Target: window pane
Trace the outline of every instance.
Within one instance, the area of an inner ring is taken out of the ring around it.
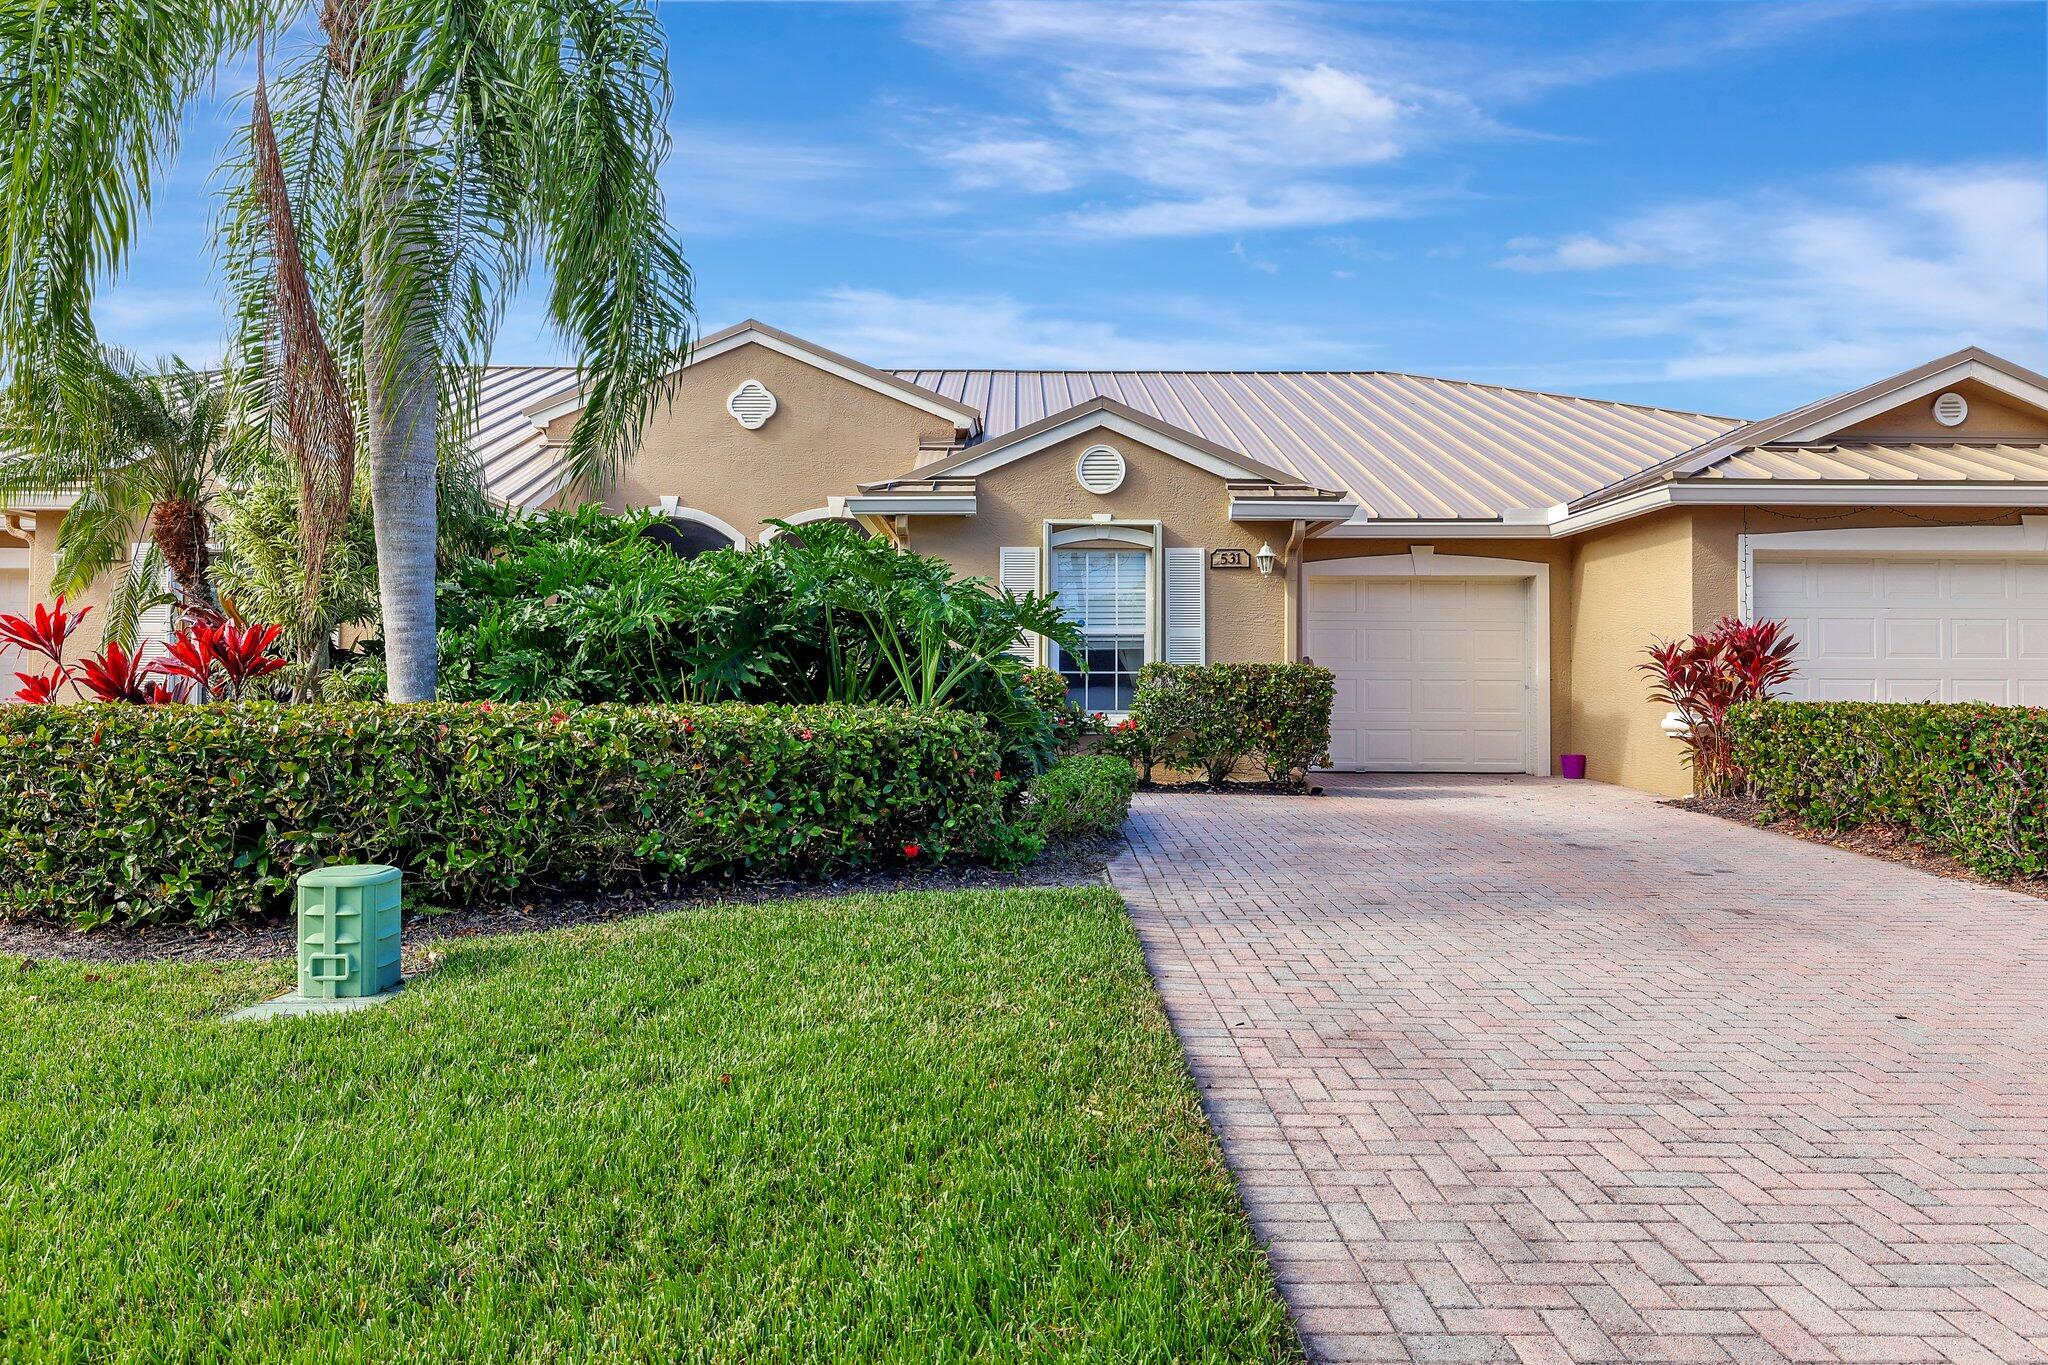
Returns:
[[[1081,659],[1070,658],[1064,650],[1055,650],[1055,664],[1069,683],[1069,695],[1090,711],[1127,712],[1135,686],[1135,675],[1144,662],[1150,556],[1144,551],[1106,550],[1065,550],[1054,552],[1052,585],[1062,607],[1079,628],[1085,644]],[[1084,676],[1079,665],[1084,660],[1088,666]]]

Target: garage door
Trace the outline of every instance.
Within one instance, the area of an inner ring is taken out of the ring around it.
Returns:
[[[27,615],[31,610],[30,580],[27,568],[14,568],[6,561],[18,554],[25,559],[25,555],[0,548],[0,614]],[[46,666],[46,661],[26,658],[17,648],[0,643],[0,699],[11,699],[16,689],[15,671],[40,671],[39,665]]]
[[[1984,701],[2002,704],[2048,705],[2048,559],[1991,558],[1760,556],[1754,566],[1754,613],[1760,618],[1785,618],[1798,641],[1798,676],[1785,694],[1803,700]]]
[[[1306,654],[1337,674],[1331,750],[1333,765],[1342,769],[1520,772],[1530,765],[1530,660],[1527,587],[1522,580],[1310,577],[1307,598]]]

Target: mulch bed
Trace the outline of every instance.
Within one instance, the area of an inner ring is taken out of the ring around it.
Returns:
[[[1765,820],[1763,804],[1755,799],[1695,796],[1662,803],[1807,840],[1913,866],[1929,874],[2011,891],[2048,900],[2048,878],[1997,878],[1981,875],[1947,854],[1915,842],[1905,831],[1885,826],[1867,826],[1837,831],[1812,828],[1793,818]]]
[[[624,890],[593,895],[528,893],[498,905],[476,905],[435,915],[408,916],[404,932],[408,950],[434,940],[523,932],[605,922],[717,904],[752,903],[904,891],[940,891],[1101,885],[1108,863],[1125,847],[1121,835],[1055,844],[1029,866],[1010,872],[969,865],[942,865],[925,871],[907,868],[872,869],[824,880],[770,879]],[[113,963],[288,958],[296,954],[295,926],[287,917],[272,923],[195,926],[108,927],[82,934],[60,925],[37,922],[0,923],[0,955]]]

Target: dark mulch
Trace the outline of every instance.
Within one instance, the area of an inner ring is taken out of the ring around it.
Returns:
[[[774,878],[624,890],[588,895],[574,893],[526,893],[500,904],[479,904],[437,914],[409,916],[404,930],[408,948],[438,939],[516,933],[617,920],[720,903],[752,903],[902,891],[939,891],[1100,885],[1107,865],[1125,846],[1121,835],[1055,844],[1029,866],[1009,873],[974,865],[942,865],[928,869],[872,869],[820,881]],[[108,927],[85,933],[41,922],[0,923],[0,955],[107,962],[289,958],[296,953],[295,929],[288,917],[272,923],[195,926]]]
[[[2048,900],[2048,878],[1994,878],[1977,873],[1948,854],[1915,842],[1906,831],[1886,826],[1866,826],[1836,831],[1813,828],[1793,818],[1765,819],[1763,803],[1753,799],[1697,796],[1669,801],[1664,804],[1782,833],[1795,837],[1913,866],[1932,875],[2008,890]]]

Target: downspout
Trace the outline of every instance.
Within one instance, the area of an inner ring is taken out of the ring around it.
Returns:
[[[1302,662],[1301,648],[1303,632],[1301,623],[1302,603],[1302,567],[1300,563],[1300,553],[1305,537],[1306,521],[1299,519],[1293,521],[1285,552],[1283,662]]]

